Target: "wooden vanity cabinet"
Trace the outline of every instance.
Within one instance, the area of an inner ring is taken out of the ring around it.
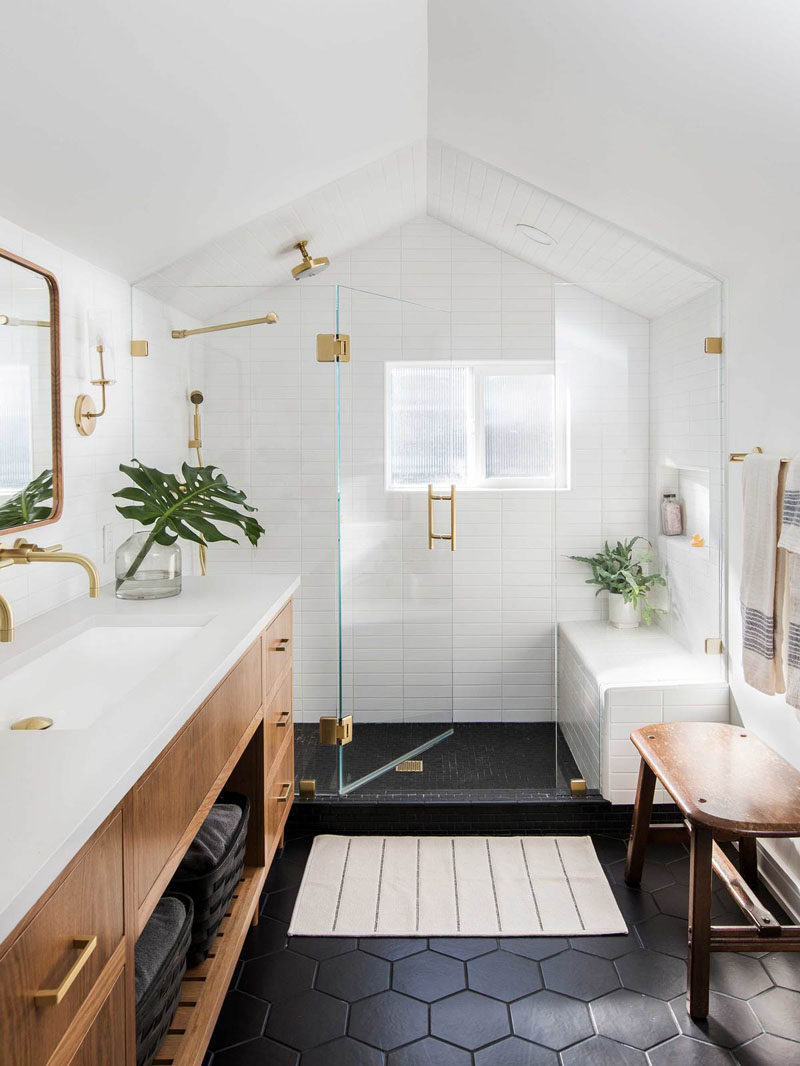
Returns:
[[[249,926],[258,921],[257,905],[269,865],[281,842],[294,794],[292,691],[291,601],[281,610],[159,756],[0,949],[0,1066],[135,1066],[134,943],[202,822],[225,784],[248,795],[251,806],[244,874],[208,959],[185,976],[179,1009],[155,1061],[160,1066],[200,1066]]]

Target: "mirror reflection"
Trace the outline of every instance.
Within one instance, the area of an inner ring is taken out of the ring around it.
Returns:
[[[55,286],[52,291],[45,275],[4,255],[0,256],[0,531],[19,528],[50,520],[57,516],[57,434],[53,397],[57,367]]]

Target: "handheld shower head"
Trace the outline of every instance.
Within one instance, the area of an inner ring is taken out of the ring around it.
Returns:
[[[302,240],[293,245],[301,252],[302,258],[302,262],[292,269],[292,275],[295,280],[299,280],[319,274],[330,265],[330,260],[326,257],[311,258],[307,250],[307,240]]]
[[[203,403],[204,397],[202,392],[198,390],[192,390],[189,395],[190,402],[195,405],[199,405]]]

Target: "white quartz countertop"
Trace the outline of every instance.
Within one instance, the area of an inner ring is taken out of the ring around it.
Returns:
[[[3,679],[64,640],[95,627],[157,625],[193,627],[178,648],[138,680],[136,655],[132,649],[129,676],[120,687],[121,697],[86,728],[15,731],[0,726],[0,944],[12,930],[255,639],[266,623],[280,611],[299,586],[299,578],[227,575],[184,579],[183,592],[177,597],[155,601],[123,601],[115,599],[112,586],[104,587],[99,599],[80,598],[18,627],[14,643],[0,646],[0,713],[3,709]],[[50,708],[23,707],[17,717],[40,713],[55,716]]]
[[[558,627],[560,635],[569,641],[592,675],[597,681],[601,691],[611,687],[663,685],[670,684],[704,684],[723,683],[721,656],[694,655],[657,625],[643,626],[629,630],[616,629],[603,621],[560,622]]]

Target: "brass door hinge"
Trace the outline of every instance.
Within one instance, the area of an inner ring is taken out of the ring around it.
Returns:
[[[299,795],[302,800],[313,800],[316,796],[316,783],[315,779],[301,779],[299,783]]]
[[[704,350],[705,354],[710,354],[721,355],[723,352],[723,337],[706,337],[704,343]]]
[[[346,334],[317,334],[317,350],[316,357],[318,362],[350,362],[350,336]]]
[[[723,654],[724,650],[724,644],[722,639],[718,637],[705,638],[705,654]]]
[[[147,340],[140,339],[134,340],[132,339],[130,343],[130,353],[132,357],[146,357],[149,353],[149,345]]]
[[[587,792],[587,785],[585,779],[570,779],[570,790],[573,797],[579,797],[586,796]]]
[[[320,745],[328,745],[343,746],[350,743],[353,738],[353,718],[351,714],[340,720],[336,717],[320,717]]]

